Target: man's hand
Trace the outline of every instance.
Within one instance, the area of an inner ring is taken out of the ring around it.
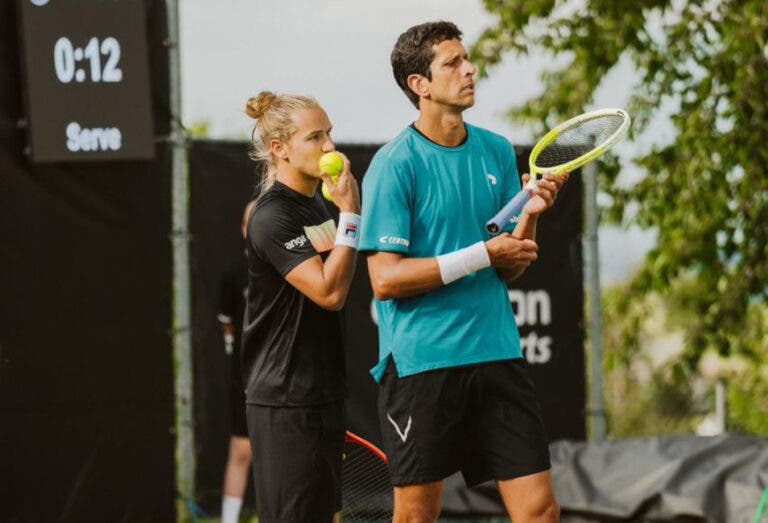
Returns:
[[[522,211],[532,216],[539,215],[553,205],[559,191],[569,178],[569,173],[565,172],[560,175],[545,174],[542,179],[537,181],[538,191],[526,204]],[[523,185],[527,184],[531,176],[527,173],[522,176]]]
[[[350,161],[342,152],[336,151],[343,160],[344,166],[336,184],[334,184],[329,175],[321,172],[320,177],[326,184],[333,201],[342,212],[350,212],[356,214],[360,214],[361,205],[359,188],[357,182],[351,172]]]
[[[491,262],[491,266],[496,268],[515,271],[527,268],[531,263],[537,259],[537,253],[538,247],[535,241],[528,239],[518,239],[508,233],[502,233],[485,242],[486,247]]]

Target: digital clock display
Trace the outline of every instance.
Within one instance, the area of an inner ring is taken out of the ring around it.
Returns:
[[[25,96],[30,153],[33,160],[39,162],[151,158],[154,153],[145,17],[143,0],[18,0],[24,62]]]
[[[54,64],[57,77],[61,83],[70,83],[74,78],[78,82],[84,82],[88,76],[86,71],[90,71],[90,80],[94,82],[122,82],[122,70],[118,67],[121,54],[121,49],[119,41],[113,37],[109,36],[100,43],[97,37],[90,38],[85,48],[74,47],[70,39],[66,37],[60,37],[57,41],[54,48]],[[90,68],[86,69],[75,68],[77,64],[85,58]],[[108,58],[106,63],[102,66],[102,55]]]

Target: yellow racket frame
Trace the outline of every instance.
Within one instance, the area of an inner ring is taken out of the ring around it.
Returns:
[[[537,175],[550,174],[560,175],[565,172],[570,172],[598,158],[617,142],[622,139],[627,132],[631,124],[631,120],[627,112],[621,109],[602,109],[585,113],[570,119],[560,124],[551,130],[534,146],[529,157],[529,171],[531,178],[529,185],[534,185]],[[566,130],[586,121],[608,115],[623,117],[622,125],[607,139],[603,143],[581,156],[564,164],[544,168],[536,167],[535,162],[542,150],[554,142]]]

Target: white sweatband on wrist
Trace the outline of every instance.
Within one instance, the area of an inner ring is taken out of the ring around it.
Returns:
[[[484,241],[480,241],[470,246],[444,255],[437,256],[437,260],[439,267],[442,280],[445,285],[457,280],[472,273],[485,268],[490,267],[490,260]]]
[[[335,245],[342,245],[357,249],[359,245],[359,234],[361,219],[360,215],[349,212],[341,212],[339,215],[339,223],[336,236]]]

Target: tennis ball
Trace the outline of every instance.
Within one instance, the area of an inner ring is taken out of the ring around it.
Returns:
[[[344,165],[342,157],[337,152],[330,152],[325,154],[320,158],[318,166],[320,171],[328,174],[333,182],[337,183],[339,176],[343,169]],[[327,200],[332,201],[332,198],[325,182],[323,182],[322,193]]]
[[[332,177],[338,177],[341,172],[342,172],[344,165],[342,157],[337,152],[330,152],[325,154],[319,159],[319,170],[328,174]]]
[[[329,201],[333,201],[332,197],[330,193],[326,183],[324,182],[323,181],[322,188],[322,193],[325,199]],[[332,180],[336,181],[339,177],[332,177]]]

